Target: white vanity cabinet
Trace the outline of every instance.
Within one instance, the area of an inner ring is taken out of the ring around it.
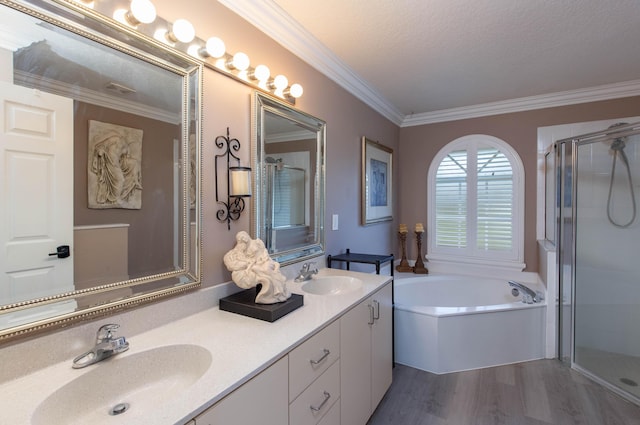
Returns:
[[[340,398],[340,328],[339,321],[335,321],[307,340],[289,353],[289,425],[314,425],[323,420],[328,425],[339,425],[339,414],[337,423],[325,417]]]
[[[194,425],[365,425],[367,421],[391,384],[392,376],[392,280],[294,348],[278,361],[196,417]]]
[[[356,425],[364,425],[367,421],[391,384],[393,361],[392,330],[392,282],[383,287],[349,311],[340,319],[341,407],[341,420],[343,424]]]
[[[274,364],[231,393],[213,406],[195,418],[195,425],[250,425],[254,424],[269,425],[282,425],[288,423],[288,356],[285,356]]]

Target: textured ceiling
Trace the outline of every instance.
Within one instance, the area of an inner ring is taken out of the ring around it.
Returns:
[[[640,79],[640,1],[634,0],[325,0],[272,0],[334,54],[361,79],[405,116],[525,97],[542,95]]]

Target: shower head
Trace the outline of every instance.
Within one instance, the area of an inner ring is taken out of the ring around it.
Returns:
[[[284,164],[282,158],[280,158],[276,159],[270,156],[265,158],[265,163],[270,164],[273,166],[279,171],[284,167]]]
[[[614,151],[622,151],[625,147],[627,138],[625,137],[621,137],[615,139],[611,142],[610,149]]]
[[[627,136],[620,136],[621,130],[606,134],[614,139],[608,139],[604,142],[611,140],[610,149],[612,156],[612,164],[607,203],[607,216],[610,223],[619,228],[625,228],[629,226],[635,221],[636,213],[636,203],[630,165],[628,158],[624,150],[626,145]],[[627,179],[631,203],[631,217],[627,222],[621,223],[616,221],[613,216],[612,209],[612,198],[614,187],[614,182],[616,171],[616,162],[619,155],[626,171]],[[616,128],[627,125],[626,123],[616,123],[609,127],[609,129]]]
[[[602,142],[609,145],[612,152],[620,152],[624,153],[623,151],[626,145],[627,137],[625,136],[619,137],[615,137],[617,131],[615,131],[606,134],[612,138],[606,137],[608,138]],[[607,128],[614,130],[619,127],[628,125],[629,124],[624,122],[620,122],[612,125]]]

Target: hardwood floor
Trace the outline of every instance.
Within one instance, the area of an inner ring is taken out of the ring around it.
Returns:
[[[367,425],[575,425],[640,425],[640,407],[629,402],[567,367],[557,360],[540,360],[477,370],[438,375],[401,365],[394,367],[393,383]]]

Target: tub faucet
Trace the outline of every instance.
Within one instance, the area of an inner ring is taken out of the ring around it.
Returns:
[[[77,369],[85,367],[128,350],[129,344],[124,337],[115,338],[116,331],[120,326],[116,324],[108,324],[100,327],[96,335],[96,343],[94,347],[88,351],[76,357],[72,363],[72,367]]]
[[[295,279],[296,282],[301,282],[306,281],[311,279],[313,274],[317,274],[318,272],[317,268],[311,269],[311,266],[316,263],[314,262],[304,262],[301,269],[298,275]]]
[[[522,292],[522,302],[529,304],[537,303],[545,299],[542,293],[538,291],[534,291],[525,285],[521,283],[513,281],[509,281],[508,283],[512,288],[512,295],[517,296]]]

